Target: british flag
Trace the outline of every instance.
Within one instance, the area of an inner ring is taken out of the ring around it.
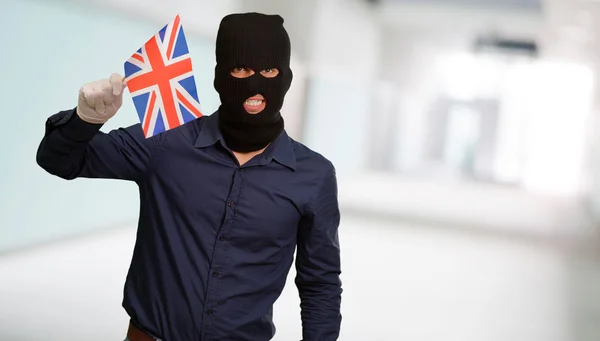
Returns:
[[[179,14],[174,19],[149,40],[125,62],[125,80],[138,114],[145,137],[147,138],[176,127],[202,116],[195,81],[192,70],[192,63]]]

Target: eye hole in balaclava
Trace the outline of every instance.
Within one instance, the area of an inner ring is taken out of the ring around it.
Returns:
[[[255,13],[227,15],[221,22],[217,36],[216,49],[216,61],[214,86],[220,97],[219,120],[221,130],[228,147],[235,151],[242,152],[256,151],[265,147],[281,133],[284,127],[284,121],[280,113],[286,94],[290,87],[293,76],[290,66],[291,45],[288,34],[283,26],[283,20],[280,16]],[[256,95],[261,95],[265,100],[264,110],[250,115],[244,106],[246,100]],[[245,77],[237,77],[232,74],[238,68],[246,69]],[[276,75],[264,75],[265,70],[278,70]]]
[[[238,66],[231,70],[231,75],[236,78],[247,78],[257,73],[257,72],[246,66]],[[279,74],[279,70],[276,68],[268,68],[259,72],[263,77],[268,78],[276,78]]]

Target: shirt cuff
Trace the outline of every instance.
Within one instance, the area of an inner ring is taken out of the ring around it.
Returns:
[[[60,112],[48,118],[46,126],[46,133],[56,129],[60,129],[63,136],[71,140],[78,142],[85,142],[91,140],[104,124],[94,124],[83,121],[76,113],[76,108]]]

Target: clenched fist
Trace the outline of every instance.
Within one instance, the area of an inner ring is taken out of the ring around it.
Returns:
[[[109,79],[104,79],[84,84],[80,89],[77,109],[77,113],[80,118],[88,123],[97,124],[103,124],[113,117],[122,105],[122,96],[125,85],[120,74],[113,73]]]

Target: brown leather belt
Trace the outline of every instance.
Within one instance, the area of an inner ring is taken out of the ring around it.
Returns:
[[[156,341],[153,337],[147,334],[138,328],[130,321],[129,326],[127,333],[127,338],[131,341]]]

